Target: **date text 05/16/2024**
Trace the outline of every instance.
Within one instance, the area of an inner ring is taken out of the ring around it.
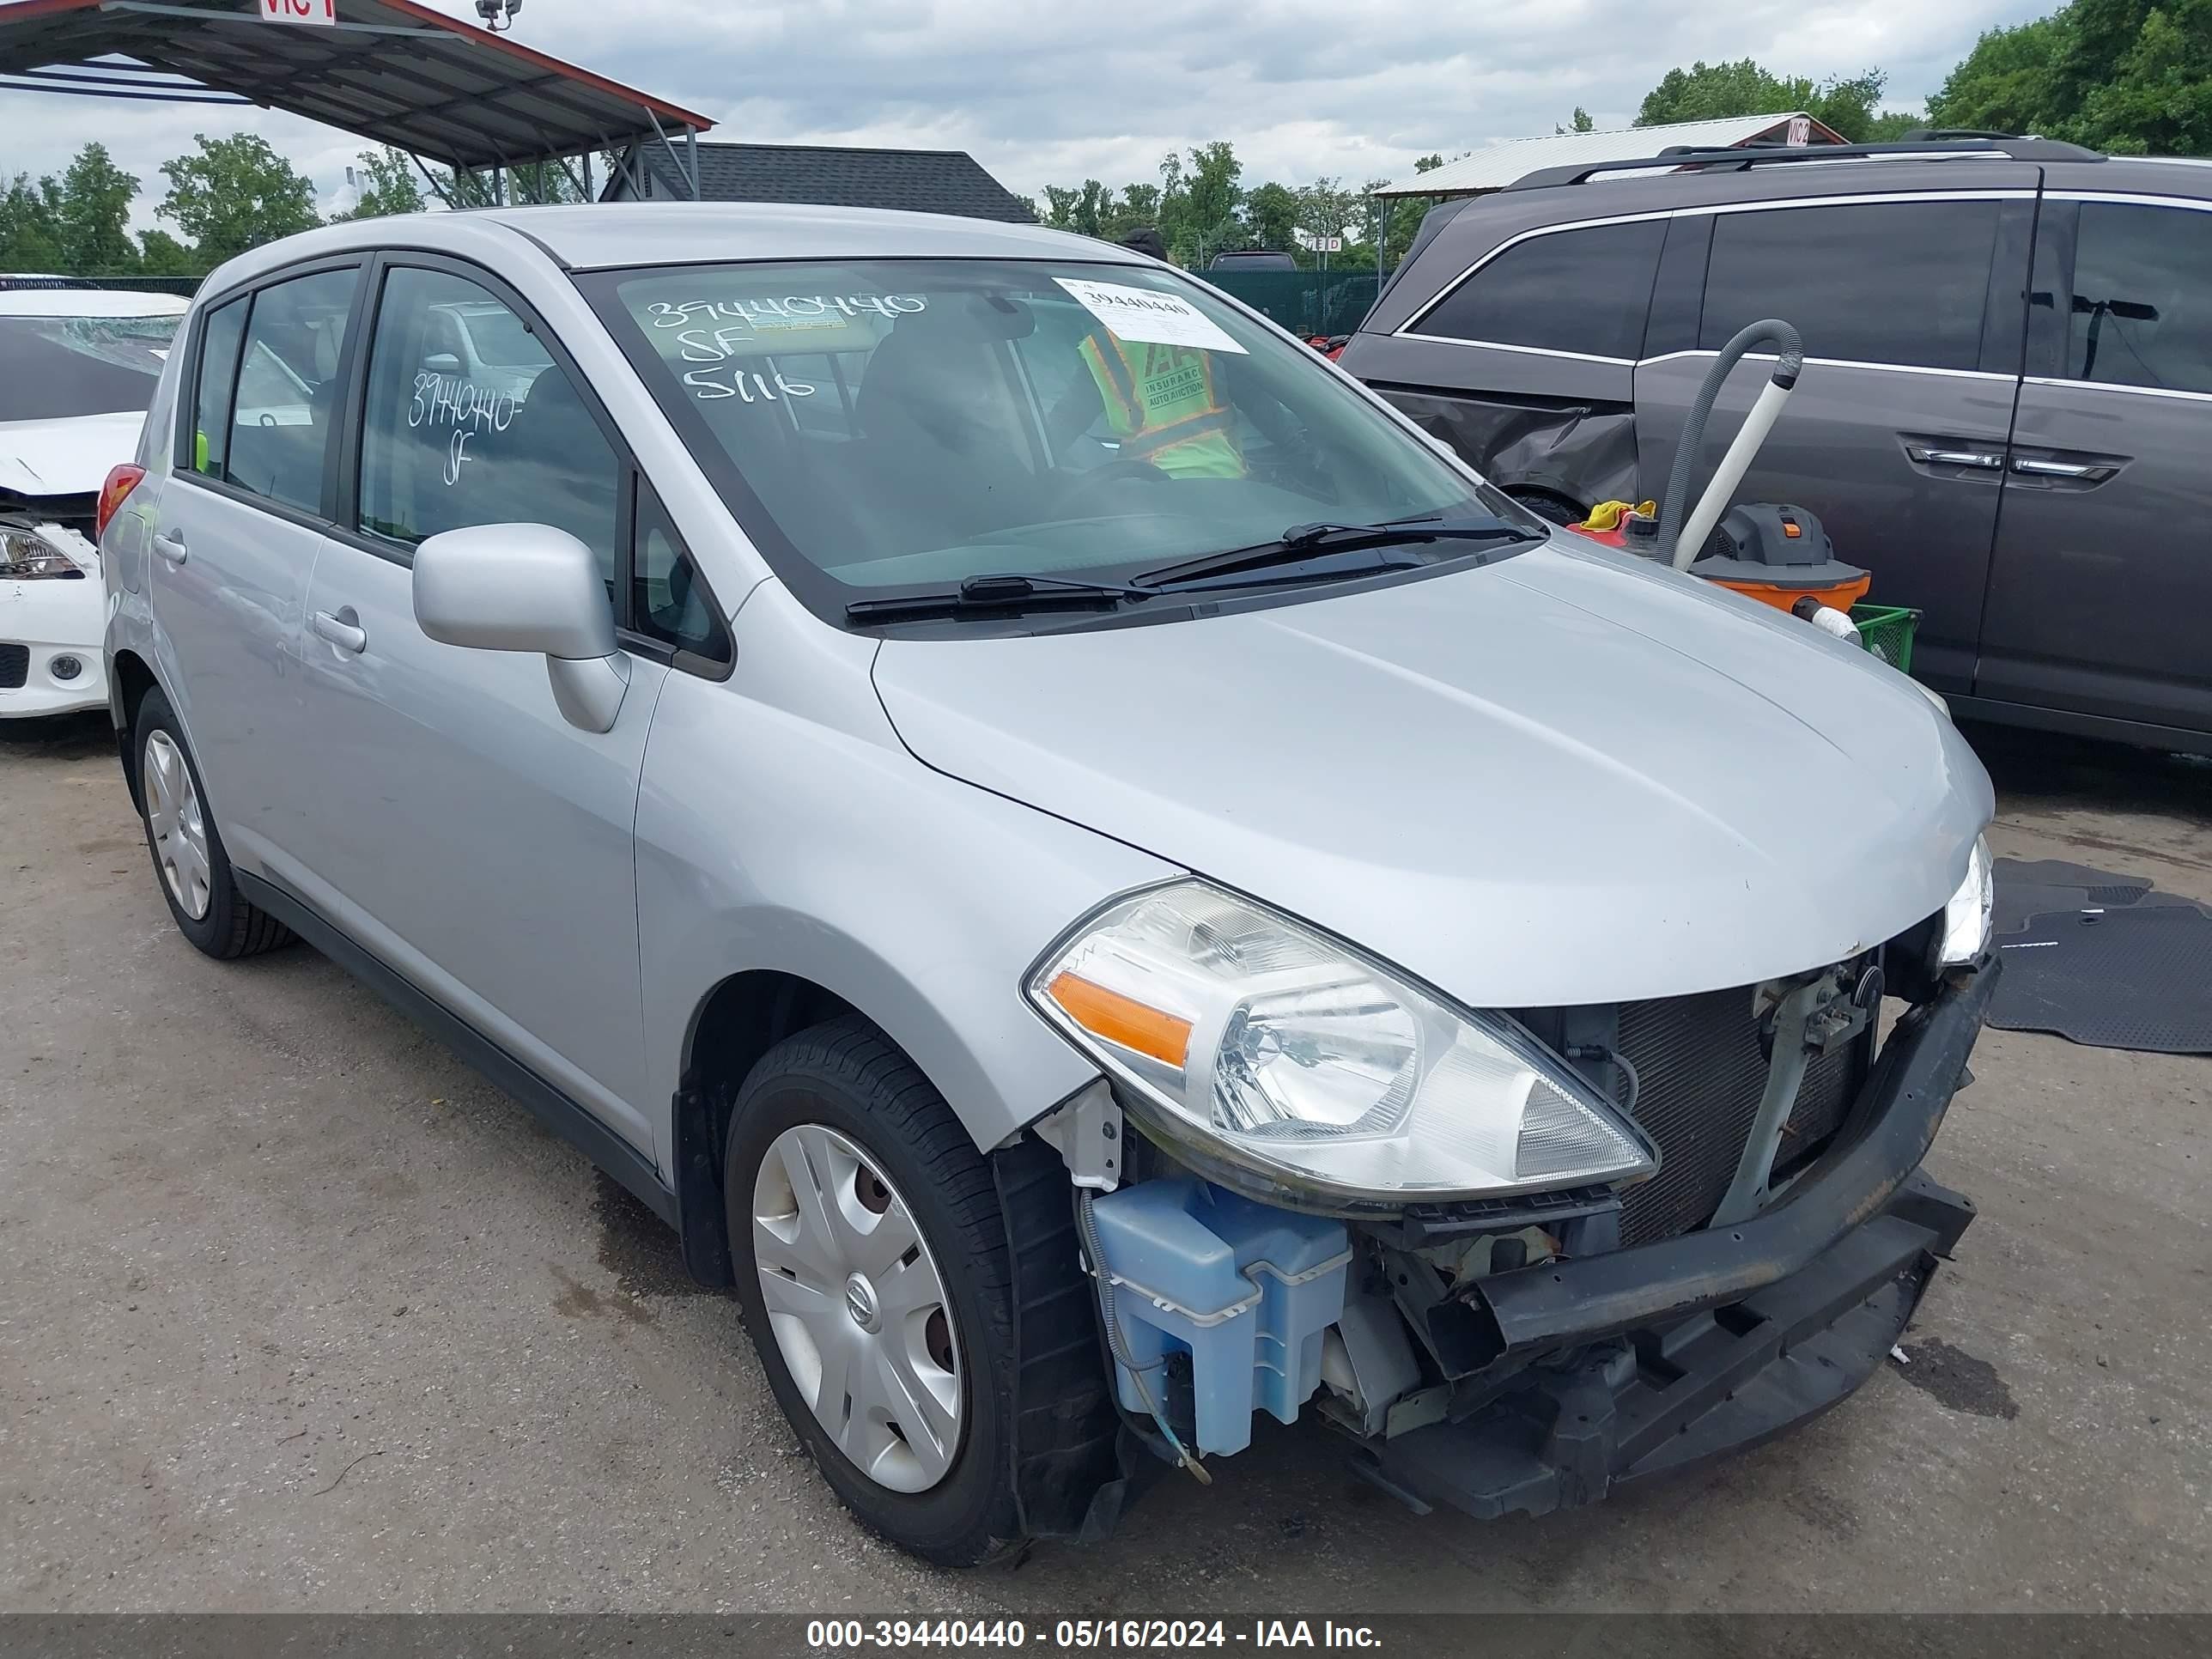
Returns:
[[[1382,1643],[1370,1626],[1302,1619],[1187,1620],[1130,1618],[1058,1620],[1049,1626],[1015,1619],[810,1620],[805,1629],[805,1645],[814,1651],[1022,1648],[1033,1644],[1043,1651],[1135,1650],[1209,1648],[1376,1650]]]

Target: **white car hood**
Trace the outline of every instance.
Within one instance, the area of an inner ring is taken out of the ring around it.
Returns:
[[[924,763],[1195,870],[1356,941],[1470,1005],[1522,1007],[1627,1000],[1744,985],[1841,960],[1892,936],[1940,908],[1964,877],[1972,842],[1994,811],[1988,776],[1950,723],[1906,678],[1792,617],[1565,537],[1493,565],[1360,592],[1191,621],[1018,638],[886,641],[873,673],[900,738]]]
[[[0,492],[32,497],[97,495],[112,466],[134,459],[144,419],[142,412],[125,411],[64,418],[0,422]]]

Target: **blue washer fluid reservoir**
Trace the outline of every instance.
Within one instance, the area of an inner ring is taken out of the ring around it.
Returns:
[[[1191,1356],[1196,1451],[1232,1454],[1249,1444],[1252,1413],[1262,1407],[1287,1425],[1319,1384],[1323,1332],[1341,1316],[1351,1249],[1342,1223],[1261,1205],[1192,1176],[1146,1181],[1097,1199],[1093,1211],[1102,1261],[1091,1266],[1111,1277],[1116,1288],[1115,1310],[1130,1356],[1143,1366],[1179,1351]],[[1140,1417],[1147,1413],[1144,1395],[1127,1368],[1115,1365],[1122,1405]],[[1164,1373],[1146,1372],[1154,1399],[1164,1395]]]

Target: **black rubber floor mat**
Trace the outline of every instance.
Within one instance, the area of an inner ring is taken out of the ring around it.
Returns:
[[[2111,908],[2094,915],[2068,913],[2033,916],[2023,931],[1997,941],[2004,969],[1987,1021],[1999,1029],[2049,1031],[2085,1045],[2149,1052],[2212,1054],[2212,915],[2196,904],[2184,903]]]
[[[2100,896],[2097,902],[2106,904],[2124,904],[2133,902],[2122,894],[2129,890],[2138,896],[2154,886],[2150,878],[2119,874],[2059,860],[2023,860],[2002,858],[1994,861],[1993,872],[2000,889],[2008,882],[2087,889]]]

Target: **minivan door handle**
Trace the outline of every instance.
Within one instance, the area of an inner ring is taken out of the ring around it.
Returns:
[[[154,550],[163,559],[173,566],[181,566],[185,562],[188,556],[186,545],[180,532],[173,530],[167,534],[156,533],[151,538]]]
[[[2090,483],[2100,482],[2113,474],[2118,469],[2110,464],[2079,463],[2018,456],[2012,463],[2012,471],[2020,475]]]
[[[1911,460],[1923,465],[1952,465],[1988,470],[2002,469],[2003,463],[2002,455],[1995,453],[1963,449],[1935,448],[1908,443],[1905,450]]]
[[[315,612],[312,618],[312,629],[319,637],[350,653],[359,653],[364,651],[367,642],[366,632],[359,624],[357,614],[351,606],[345,606],[335,614],[321,611]]]

